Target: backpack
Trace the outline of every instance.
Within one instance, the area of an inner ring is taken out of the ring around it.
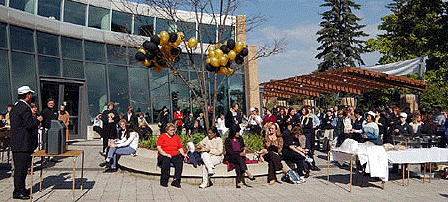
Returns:
[[[289,170],[288,170],[286,174],[282,177],[282,181],[286,181],[284,182],[295,184],[299,184],[301,180],[300,177],[297,172],[291,169]]]

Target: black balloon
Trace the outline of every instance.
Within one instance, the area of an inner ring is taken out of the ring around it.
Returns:
[[[149,60],[152,60],[156,55],[154,53],[149,52],[146,54],[146,58]]]
[[[177,33],[170,33],[169,36],[169,42],[173,43],[177,41],[177,37],[178,37]]]
[[[153,61],[151,61],[149,66],[148,67],[148,68],[152,68],[156,66],[155,65]]]
[[[157,57],[156,62],[157,60],[157,63],[161,66],[166,66],[166,62],[164,58],[162,57]]]
[[[153,35],[152,37],[151,35],[151,42],[155,43],[157,45],[161,44],[160,43],[160,39],[157,35]]]
[[[206,70],[213,72],[214,72],[218,69],[215,67],[214,67],[209,63],[207,63],[205,69],[206,67]]]
[[[144,54],[141,52],[137,52],[135,55],[135,59],[138,61],[144,61],[146,58],[145,54]]]
[[[221,47],[220,45],[220,48],[223,52],[225,54],[229,53],[230,50],[229,49],[226,45],[222,45]]]
[[[238,54],[235,59],[235,63],[238,64],[243,64],[244,62],[244,57],[239,54]]]
[[[175,47],[177,48],[172,48],[171,51],[172,56],[176,56],[175,57],[180,55],[181,53],[181,48],[179,47]]]
[[[244,47],[239,54],[244,57],[246,57],[248,55],[248,51],[247,47]]]
[[[157,51],[158,49],[158,45],[153,42],[146,41],[143,43],[143,47],[147,50],[153,53]]]
[[[229,39],[227,42],[227,47],[231,50],[233,50],[235,47],[235,41],[233,39]]]

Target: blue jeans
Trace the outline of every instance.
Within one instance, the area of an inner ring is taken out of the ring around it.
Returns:
[[[110,147],[108,151],[107,158],[108,159],[111,161],[111,168],[114,169],[116,168],[117,164],[117,155],[129,155],[137,152],[136,151],[136,150],[131,147],[127,146],[128,147]]]

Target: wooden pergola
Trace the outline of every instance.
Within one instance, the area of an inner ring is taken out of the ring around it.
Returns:
[[[339,68],[311,74],[292,77],[287,79],[275,80],[261,84],[263,87],[263,98],[274,97],[289,98],[295,95],[305,95],[315,97],[320,97],[321,94],[326,94],[330,93],[343,92],[360,95],[363,91],[368,90],[389,88],[404,87],[415,90],[424,91],[427,85],[426,82],[409,78],[382,73],[353,67],[343,67]]]

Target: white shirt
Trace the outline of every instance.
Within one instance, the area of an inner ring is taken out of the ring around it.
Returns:
[[[216,124],[217,128],[225,128],[225,119],[218,118],[217,121],[217,126]]]
[[[124,147],[128,146],[134,149],[135,150],[137,150],[138,146],[138,142],[139,136],[137,132],[130,132],[130,135],[128,139],[127,139],[125,135],[121,140],[120,140],[114,143],[119,147]]]

